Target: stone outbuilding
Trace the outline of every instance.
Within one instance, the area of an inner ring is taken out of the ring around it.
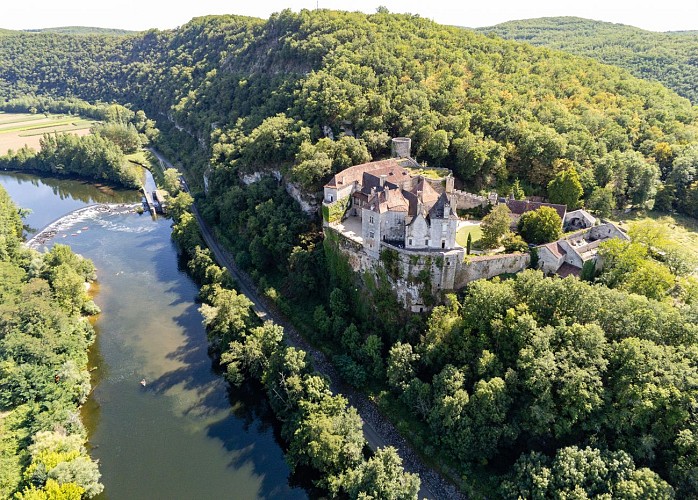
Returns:
[[[593,260],[598,270],[600,263],[597,256],[599,244],[615,237],[630,242],[630,237],[613,223],[605,223],[566,236],[554,242],[536,247],[539,260],[539,268],[549,274],[558,274],[564,276],[572,274],[579,275],[584,264],[588,261]]]
[[[565,231],[576,231],[582,229],[587,229],[593,227],[596,223],[596,218],[586,211],[582,209],[578,209],[567,213],[564,218],[563,224]]]

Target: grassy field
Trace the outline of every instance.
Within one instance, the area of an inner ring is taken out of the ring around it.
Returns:
[[[482,232],[479,225],[467,225],[462,227],[457,231],[456,238],[456,243],[462,246],[462,247],[466,247],[467,243],[468,234],[472,234],[472,244],[479,240],[482,236]]]
[[[35,149],[40,148],[40,139],[46,133],[61,132],[74,133],[78,135],[86,135],[90,133],[90,129],[95,122],[78,116],[59,115],[0,113],[0,154],[6,154],[10,149],[16,150],[26,145]]]
[[[620,225],[626,232],[632,224],[641,224],[644,222],[652,220],[659,223],[667,228],[670,240],[680,245],[693,254],[696,259],[698,259],[698,220],[678,214],[668,214],[664,212],[650,212],[642,214],[634,212],[629,214],[623,214],[617,217],[621,220]]]

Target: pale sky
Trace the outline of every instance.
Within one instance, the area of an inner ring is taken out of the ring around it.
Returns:
[[[0,9],[0,28],[21,29],[66,26],[90,26],[139,30],[151,28],[167,29],[182,25],[193,17],[210,14],[234,14],[266,18],[272,13],[288,8],[297,11],[316,7],[373,13],[379,5],[385,5],[391,12],[412,13],[445,24],[472,27],[490,26],[504,21],[549,16],[573,16],[631,25],[654,31],[698,30],[698,0],[451,0],[350,0],[341,2],[337,0],[235,0],[229,1],[213,0],[19,0],[7,1]]]

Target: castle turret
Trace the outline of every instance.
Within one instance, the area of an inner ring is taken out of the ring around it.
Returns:
[[[404,137],[398,137],[392,138],[391,145],[391,156],[394,158],[410,158],[411,150],[411,139]]]

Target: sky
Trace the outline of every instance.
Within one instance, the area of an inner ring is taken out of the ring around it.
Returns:
[[[168,29],[183,25],[193,17],[211,14],[233,14],[266,18],[272,13],[288,8],[292,10],[323,8],[373,13],[380,4],[386,7],[392,12],[413,13],[440,23],[468,27],[484,27],[511,20],[553,16],[575,16],[630,25],[654,31],[698,30],[698,0],[521,0],[262,0],[186,0],[21,0],[8,2],[0,10],[0,28],[13,29],[24,29],[66,26],[86,26],[142,30],[151,28]]]

